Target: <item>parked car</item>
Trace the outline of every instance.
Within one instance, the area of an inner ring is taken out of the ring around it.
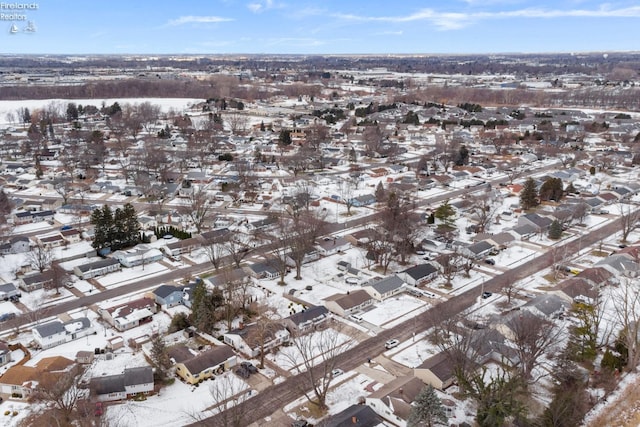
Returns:
[[[240,366],[235,372],[238,376],[244,379],[246,379],[250,377],[251,373],[247,369],[242,366]]]
[[[487,291],[484,291],[482,294],[482,298],[485,299],[486,299],[492,296],[492,293]]]
[[[258,371],[257,367],[251,363],[246,361],[243,362],[241,362],[241,367],[245,369],[251,373],[251,374],[259,372]]]
[[[489,265],[495,265],[495,260],[490,258],[488,258],[484,260],[485,263]]]
[[[97,417],[102,416],[104,411],[103,408],[103,403],[101,402],[96,402],[95,407],[94,415]]]
[[[15,318],[17,314],[13,313],[6,313],[1,315],[0,316],[0,322],[3,322],[8,321]]]
[[[392,339],[385,342],[385,347],[386,349],[390,349],[395,347],[399,345],[399,341],[396,339]]]
[[[292,422],[291,427],[310,427],[310,424],[305,420],[297,420]]]
[[[341,369],[337,368],[331,371],[331,375],[332,377],[336,377],[341,375],[345,372]]]
[[[353,314],[349,316],[349,320],[351,320],[357,323],[361,323],[363,320],[364,319],[360,316],[355,314]]]

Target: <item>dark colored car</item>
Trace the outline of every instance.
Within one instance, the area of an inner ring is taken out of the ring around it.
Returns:
[[[485,299],[486,299],[492,296],[492,293],[487,291],[486,291],[482,293],[482,298]]]
[[[251,363],[246,361],[241,363],[241,367],[250,372],[251,374],[259,372],[258,371],[257,367]]]
[[[237,369],[236,369],[235,373],[240,377],[245,379],[249,378],[249,377],[251,374],[248,370],[241,366]]]
[[[484,260],[485,263],[489,265],[495,265],[495,260],[490,258],[488,258]]]

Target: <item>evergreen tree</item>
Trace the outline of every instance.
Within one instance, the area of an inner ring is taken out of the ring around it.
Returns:
[[[563,193],[563,186],[561,178],[548,178],[543,184],[540,188],[539,192],[539,196],[540,200],[549,200],[558,201],[562,199]]]
[[[556,218],[550,225],[548,233],[548,237],[551,239],[556,240],[561,238],[562,232],[562,226],[558,220]]]
[[[282,129],[280,132],[278,141],[280,145],[291,145],[292,141],[291,136],[291,131],[286,129]]]
[[[138,239],[140,230],[140,225],[137,218],[137,213],[134,207],[130,203],[126,203],[122,209],[123,213],[123,223],[118,225],[122,228],[122,233],[124,237],[124,244],[127,246],[132,246],[138,243]]]
[[[447,199],[434,211],[434,217],[440,221],[447,225],[452,225],[453,219],[455,215],[455,211],[453,207],[449,203]]]
[[[456,153],[455,164],[458,166],[462,166],[468,163],[469,159],[469,152],[468,148],[464,145],[461,145],[459,149],[457,155]]]
[[[151,358],[152,365],[155,369],[154,373],[157,379],[163,380],[166,376],[168,371],[171,367],[171,362],[169,356],[167,352],[167,348],[162,336],[158,335],[152,339],[152,345],[150,354]]]
[[[213,301],[212,295],[207,292],[204,282],[201,280],[196,283],[193,293],[192,311],[190,320],[191,324],[201,331],[209,333],[212,329],[215,321]]]
[[[530,209],[538,205],[536,186],[535,182],[532,178],[528,178],[525,182],[524,186],[520,193],[520,203],[522,208],[526,210]]]
[[[423,426],[432,427],[438,425],[447,425],[447,417],[442,403],[436,394],[434,388],[430,385],[423,388],[417,396],[415,401],[413,402],[410,414],[406,424],[410,427]]]
[[[113,229],[113,213],[108,205],[104,205],[104,206],[93,211],[91,217],[90,221],[94,228],[94,238],[91,246],[98,250],[106,248],[110,248]]]
[[[375,192],[375,197],[377,202],[381,202],[385,200],[385,196],[386,196],[385,192],[384,187],[381,181],[380,181],[377,186]]]

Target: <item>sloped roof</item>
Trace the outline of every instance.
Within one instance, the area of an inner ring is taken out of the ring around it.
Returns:
[[[367,301],[371,300],[373,298],[365,291],[361,289],[354,291],[347,294],[338,294],[326,299],[332,300],[342,308],[342,309],[347,310],[360,305]]]
[[[429,263],[420,264],[409,268],[402,272],[407,274],[414,279],[418,280],[422,278],[427,277],[432,274],[438,271],[436,267]]]
[[[196,356],[184,362],[183,363],[191,374],[197,374],[209,368],[216,367],[235,355],[233,351],[230,347],[224,345],[215,347]]]
[[[392,275],[379,280],[375,281],[369,281],[366,286],[370,286],[375,290],[382,295],[394,290],[404,285],[405,281],[396,275]]]

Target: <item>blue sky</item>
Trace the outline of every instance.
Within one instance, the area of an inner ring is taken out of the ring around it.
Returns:
[[[0,10],[5,16],[0,22],[0,54],[128,54],[216,54],[221,53],[340,54],[547,52],[620,51],[640,50],[640,2],[626,0],[605,2],[588,0],[386,0],[329,0],[317,1],[295,0],[113,0],[105,1],[43,0],[36,3],[39,9],[31,11]],[[25,15],[27,20],[14,22],[5,18],[10,14]],[[29,20],[37,27],[34,33],[24,32]],[[9,33],[12,22],[19,28],[16,34]]]

